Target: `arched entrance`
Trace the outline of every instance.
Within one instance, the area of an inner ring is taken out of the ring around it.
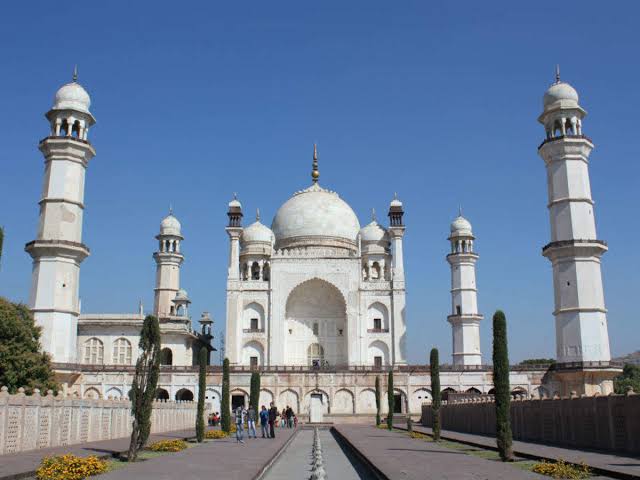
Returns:
[[[314,278],[299,285],[292,290],[286,302],[286,328],[287,336],[285,344],[285,365],[312,365],[316,362],[320,365],[338,365],[347,363],[347,340],[346,303],[340,291],[332,284],[326,281]],[[312,345],[316,345],[311,355],[309,350]]]
[[[162,388],[158,388],[156,391],[156,400],[169,400],[169,395],[168,391]]]
[[[185,388],[184,388],[177,391],[175,396],[175,400],[178,401],[193,401],[194,397],[193,392]]]

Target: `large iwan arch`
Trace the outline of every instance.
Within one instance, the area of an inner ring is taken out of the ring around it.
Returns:
[[[315,278],[302,283],[294,288],[288,296],[286,304],[286,330],[291,332],[287,337],[285,345],[285,365],[308,365],[312,362],[321,362],[330,365],[339,365],[347,363],[347,335],[346,302],[340,290],[334,285],[324,280]],[[309,357],[308,350],[311,344],[319,344],[323,351],[322,360]]]

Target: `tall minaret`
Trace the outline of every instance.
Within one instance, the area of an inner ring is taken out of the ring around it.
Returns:
[[[184,260],[180,248],[183,237],[181,234],[181,225],[170,209],[169,215],[162,220],[160,227],[160,233],[155,237],[159,243],[158,250],[152,255],[157,264],[154,309],[154,313],[160,318],[165,318],[176,314],[174,300],[180,288],[180,268]]]
[[[394,194],[394,198],[390,203],[388,215],[389,219],[389,226],[388,231],[391,238],[392,246],[392,256],[393,264],[391,280],[392,284],[393,307],[392,314],[392,334],[393,340],[392,357],[394,365],[399,365],[406,364],[406,324],[405,313],[406,299],[405,280],[403,256],[403,239],[405,232],[405,226],[403,222],[404,211],[402,202]]]
[[[77,81],[77,68],[71,82],[64,85],[56,92],[53,107],[45,114],[50,123],[50,134],[40,142],[39,147],[45,159],[44,184],[40,204],[40,217],[36,239],[26,244],[25,249],[33,259],[32,280],[29,304],[37,324],[42,327],[41,343],[45,351],[50,353],[54,362],[71,363],[76,362],[77,326],[79,311],[79,284],[80,264],[89,254],[89,249],[82,242],[82,228],[84,205],[85,172],[89,162],[95,156],[95,151],[88,139],[89,128],[96,122],[89,110],[91,97]]]
[[[582,121],[587,112],[579,106],[577,90],[561,80],[557,69],[556,80],[545,93],[543,101],[544,109],[538,120],[545,126],[546,138],[538,149],[547,169],[548,201],[551,229],[551,241],[543,249],[543,255],[552,262],[555,300],[557,371],[562,373],[564,394],[574,390],[579,393],[607,393],[612,390],[608,331],[601,272],[601,255],[607,251],[606,242],[597,239],[587,160],[594,145],[583,133]]]
[[[227,285],[226,326],[226,330],[225,353],[231,364],[237,365],[241,361],[240,354],[240,343],[242,335],[242,292],[240,272],[240,238],[243,232],[242,223],[242,206],[235,193],[233,198],[228,204],[228,210],[227,214],[229,222],[225,230],[229,236],[230,242]]]
[[[475,265],[479,257],[473,250],[474,239],[471,224],[464,218],[460,212],[459,216],[451,223],[449,240],[451,244],[451,251],[446,258],[451,267],[451,283],[452,313],[446,318],[452,324],[453,350],[453,365],[481,365],[480,337],[479,324],[484,317],[478,313]]]

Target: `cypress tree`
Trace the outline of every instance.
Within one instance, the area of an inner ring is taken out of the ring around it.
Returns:
[[[133,420],[131,439],[128,454],[128,461],[135,461],[139,450],[144,446],[148,439],[150,433],[153,402],[155,398],[160,366],[160,352],[161,348],[160,337],[160,329],[158,319],[154,316],[150,315],[145,318],[141,332],[139,346],[141,352],[136,364],[135,374],[131,391],[131,401]]]
[[[393,422],[393,414],[395,407],[394,389],[393,380],[393,371],[390,371],[388,377],[388,405],[387,426],[388,430],[392,430]]]
[[[380,413],[381,403],[380,380],[379,376],[376,376],[375,383],[375,390],[376,412],[376,426],[379,426],[381,423]]]
[[[430,353],[430,371],[431,379],[432,401],[431,412],[432,410],[432,428],[434,441],[439,441],[441,433],[441,390],[439,370],[439,353],[437,348],[433,348]]]
[[[202,443],[204,439],[205,429],[204,411],[206,387],[206,370],[208,355],[208,349],[204,346],[200,348],[199,357],[199,379],[198,402],[197,406],[196,431],[196,438],[198,443]]]
[[[252,373],[251,377],[250,386],[250,396],[249,403],[253,406],[256,411],[256,413],[259,412],[259,407],[258,402],[259,404],[260,388],[261,380],[260,373],[256,371]]]
[[[221,411],[221,429],[225,432],[229,433],[231,427],[230,416],[231,414],[229,401],[230,393],[229,368],[229,361],[226,357],[223,362],[223,373],[222,388]]]
[[[502,461],[511,461],[513,456],[512,445],[512,434],[510,422],[510,400],[509,365],[507,341],[507,334],[506,319],[504,313],[498,309],[493,316],[493,378],[495,390],[496,426],[496,437],[498,450]]]

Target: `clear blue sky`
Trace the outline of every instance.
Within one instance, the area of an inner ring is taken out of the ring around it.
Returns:
[[[181,279],[193,300],[192,317],[207,309],[214,317],[218,334],[224,327],[227,252],[226,203],[237,190],[249,222],[257,206],[268,224],[278,208],[293,192],[308,185],[313,142],[319,143],[321,184],[339,192],[366,224],[373,206],[382,215],[396,190],[406,206],[407,233],[405,239],[408,295],[409,361],[425,364],[430,347],[439,346],[444,359],[450,360],[449,267],[445,260],[449,224],[461,203],[477,235],[479,304],[486,318],[481,328],[483,356],[491,358],[491,313],[500,307],[508,314],[511,360],[555,355],[551,265],[539,252],[549,240],[545,168],[536,151],[544,132],[536,120],[556,63],[561,63],[562,78],[575,86],[588,113],[583,130],[596,141],[590,170],[599,237],[610,244],[602,264],[612,350],[616,355],[640,348],[637,331],[640,254],[638,120],[640,89],[638,3],[566,2],[423,2],[49,2],[7,2],[0,18],[2,169],[0,223],[7,229],[0,277],[0,295],[27,302],[32,262],[22,247],[35,236],[44,165],[36,143],[49,132],[43,115],[50,107],[55,90],[70,79],[74,63],[79,65],[80,81],[92,95],[92,110],[98,121],[90,136],[98,154],[87,171],[84,240],[93,253],[82,265],[81,292],[83,312],[132,312],[141,297],[148,309],[153,305],[155,235],[170,202],[183,225],[185,262]]]

